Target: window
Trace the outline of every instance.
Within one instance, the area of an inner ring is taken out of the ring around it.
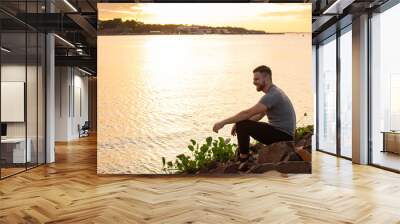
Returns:
[[[340,38],[340,145],[340,154],[345,157],[352,158],[352,33],[351,26],[349,26],[343,30],[342,30]]]
[[[371,58],[372,62],[371,81],[371,121],[372,159],[373,164],[386,167],[400,171],[400,105],[399,101],[400,91],[400,64],[398,61],[398,54],[400,51],[400,33],[396,28],[400,19],[400,3],[387,10],[378,14],[374,14],[371,20]]]
[[[0,178],[4,178],[11,175],[18,173],[45,163],[45,62],[45,35],[37,30],[10,16],[0,12],[0,17],[7,18],[8,23],[0,23],[0,37],[1,55],[0,59],[1,103],[0,109],[1,113],[2,138],[0,146]],[[18,2],[0,3],[1,6],[8,6],[8,8],[20,13],[39,13],[42,8],[38,6],[44,2],[37,1],[26,3],[28,2]]]
[[[336,153],[336,38],[335,34],[325,42],[319,45],[318,52],[318,109],[318,145],[318,149],[332,153]]]

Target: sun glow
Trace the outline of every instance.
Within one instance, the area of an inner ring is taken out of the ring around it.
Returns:
[[[191,24],[211,26],[237,26],[252,29],[263,30],[269,32],[311,32],[311,4],[305,3],[292,3],[288,4],[268,3],[170,3],[166,4],[154,3],[147,3],[143,4],[137,3],[121,3],[117,4],[103,3],[98,3],[100,21],[117,18],[124,20],[136,19],[145,23],[158,24]]]

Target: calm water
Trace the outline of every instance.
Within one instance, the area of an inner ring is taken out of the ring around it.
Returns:
[[[212,132],[212,126],[216,122],[254,105],[263,94],[256,91],[252,83],[252,71],[257,65],[265,64],[271,67],[273,74],[273,81],[288,94],[294,104],[297,116],[301,124],[312,124],[312,101],[311,34],[286,34],[282,35],[172,35],[162,36],[158,35],[146,36],[98,36],[98,173],[161,173],[161,156],[172,159],[178,154],[189,151],[185,148],[191,139],[203,141],[207,136],[215,137],[220,136],[229,137],[231,125],[226,126],[217,134]],[[306,111],[309,115],[305,120],[302,116]]]

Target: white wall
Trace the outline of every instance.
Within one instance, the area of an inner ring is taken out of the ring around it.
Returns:
[[[26,85],[26,108],[25,103],[21,109],[22,114],[26,112],[26,121],[16,122],[5,122],[7,125],[7,138],[24,138],[25,134],[29,140],[31,150],[32,160],[34,163],[38,157],[40,163],[44,163],[44,150],[45,145],[44,138],[45,133],[44,128],[45,123],[44,116],[44,91],[45,93],[43,78],[44,75],[40,67],[22,64],[3,64],[1,67],[1,82],[24,82]],[[0,109],[4,112],[13,113],[13,111],[6,111],[13,109],[9,107],[3,107]],[[7,98],[7,95],[2,95],[2,98]]]
[[[26,64],[22,65],[14,64],[16,65],[2,65],[1,68],[1,81],[18,81],[25,82],[25,76],[26,72],[25,69],[26,69],[25,65]],[[25,123],[23,122],[10,122],[12,123],[7,123],[7,137],[25,137]],[[1,110],[5,110],[7,108],[1,108]]]
[[[79,137],[78,124],[83,125],[88,119],[88,78],[81,72],[78,69],[70,67],[56,67],[55,98],[55,141],[70,141]]]
[[[24,122],[25,120],[24,116],[25,100],[25,82],[9,82],[1,81],[1,108],[5,108],[1,110],[1,122]]]
[[[36,67],[31,66],[25,67],[25,63],[24,65],[12,64],[6,64],[1,66],[1,81],[8,82],[6,81],[11,81],[26,82],[25,78],[26,74],[26,68],[28,73],[29,74],[33,72],[33,69],[36,74]],[[7,122],[7,136],[10,137],[25,137],[25,122]],[[29,97],[36,97],[36,92],[31,92],[33,93],[28,92],[27,95]],[[34,120],[33,118],[29,116],[32,114],[28,114],[28,119],[28,121]],[[7,110],[7,108],[1,108],[1,110]],[[30,102],[32,100],[26,99]],[[31,125],[28,126],[31,127]]]
[[[75,138],[79,137],[78,129],[77,128],[78,124],[83,125],[85,121],[88,121],[88,78],[87,76],[83,77],[80,72],[77,76],[75,72],[74,79],[74,83],[75,89],[74,87],[75,92],[74,93],[75,105],[73,109],[76,112],[72,114],[74,115],[74,116],[72,120],[72,133],[71,133],[74,137]],[[81,111],[78,110],[80,109]]]
[[[66,141],[70,138],[68,137],[69,129],[69,125],[68,121],[69,113],[69,96],[68,94],[69,90],[70,78],[70,74],[69,68],[65,67],[56,67],[55,70],[55,141]]]

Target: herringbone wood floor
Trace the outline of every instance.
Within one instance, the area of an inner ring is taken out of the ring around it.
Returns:
[[[66,144],[57,144],[56,163],[40,167],[7,179],[0,181],[0,223],[165,223],[341,223],[400,223],[400,175],[368,166],[353,165],[351,162],[318,152],[313,153],[313,175],[283,175],[276,172],[252,176],[218,177],[173,177],[157,178],[126,176],[96,176],[96,142],[94,136]]]

